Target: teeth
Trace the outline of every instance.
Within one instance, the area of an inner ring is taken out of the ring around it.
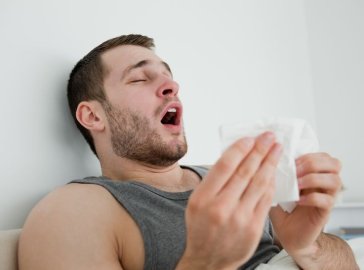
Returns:
[[[176,108],[171,108],[167,110],[169,111],[167,112],[176,112]]]

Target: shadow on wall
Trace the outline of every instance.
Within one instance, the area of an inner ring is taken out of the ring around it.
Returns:
[[[66,88],[69,74],[74,64],[64,60],[64,52],[57,54],[53,52],[37,51],[32,54],[31,60],[20,67],[18,74],[28,74],[20,83],[16,82],[12,87],[14,91],[9,91],[9,99],[14,100],[11,112],[12,118],[8,121],[7,132],[3,133],[4,141],[9,143],[3,147],[3,160],[1,164],[3,181],[0,182],[0,229],[21,228],[27,215],[37,202],[52,190],[67,183],[76,178],[81,178],[91,175],[100,175],[100,169],[97,160],[75,125],[69,111],[66,95]]]
[[[75,177],[84,177],[85,175],[95,174],[95,173],[99,174],[98,162],[82,135],[75,124],[70,112],[67,99],[67,84],[69,77],[69,75],[75,63],[68,63],[65,65],[61,65],[64,67],[55,79],[55,96],[54,94],[55,102],[55,109],[57,113],[53,114],[54,119],[49,119],[48,125],[52,132],[52,136],[54,139],[54,143],[60,145],[65,155],[72,160],[67,163],[71,166],[68,171],[72,172],[71,177],[75,173]]]

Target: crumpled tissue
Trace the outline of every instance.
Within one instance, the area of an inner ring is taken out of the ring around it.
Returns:
[[[272,205],[275,206],[279,204],[285,212],[292,212],[296,205],[295,201],[299,201],[299,191],[296,170],[295,160],[302,155],[309,153],[316,152],[320,149],[317,137],[313,129],[305,120],[293,118],[269,118],[248,126],[240,124],[230,125],[223,125],[220,129],[220,134],[223,150],[240,138],[245,137],[255,137],[267,131],[271,131],[275,134],[277,142],[283,145],[283,150],[282,155],[277,167],[276,178],[276,188]]]

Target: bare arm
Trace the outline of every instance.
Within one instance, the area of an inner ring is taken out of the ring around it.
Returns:
[[[29,216],[24,227],[20,238],[19,247],[19,270],[29,270],[33,269],[42,270],[70,270],[74,269],[83,270],[103,269],[112,270],[122,270],[118,256],[118,245],[113,233],[111,211],[105,211],[105,206],[110,206],[103,196],[100,196],[99,187],[88,185],[87,189],[77,187],[72,184],[53,192],[40,202],[33,210]]]
[[[297,206],[291,214],[285,213],[279,206],[271,208],[270,215],[276,235],[283,248],[294,258],[298,265],[304,269],[358,269],[351,248],[342,240],[332,235],[321,233],[328,220],[330,212],[334,205],[335,201],[335,197],[341,186],[341,179],[339,175],[341,168],[340,162],[336,159],[325,153],[311,153],[303,156],[296,160],[298,181],[301,195]]]
[[[314,246],[304,251],[292,255],[298,264],[304,269],[311,269],[330,270],[341,269],[360,270],[356,263],[355,258],[351,249],[349,245],[345,241],[338,237],[330,234],[322,233],[318,238]]]

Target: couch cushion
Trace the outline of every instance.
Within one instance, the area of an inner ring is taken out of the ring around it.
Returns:
[[[18,240],[21,230],[22,229],[13,229],[15,230],[10,230],[0,231],[0,265],[2,270],[17,270],[17,252]]]

